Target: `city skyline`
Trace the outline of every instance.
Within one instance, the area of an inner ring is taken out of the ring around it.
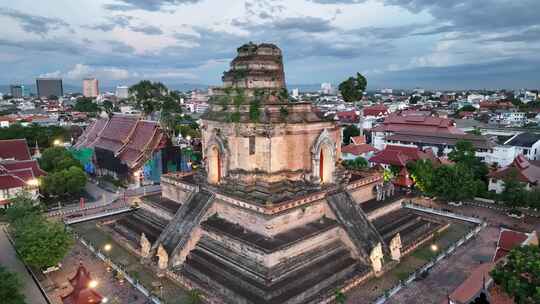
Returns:
[[[235,47],[249,41],[275,43],[283,49],[288,84],[338,83],[358,71],[367,76],[369,89],[384,87],[406,88],[417,87],[448,89],[538,87],[540,67],[536,54],[539,48],[540,22],[536,13],[540,8],[540,3],[534,0],[512,1],[485,0],[479,1],[448,1],[437,3],[420,0],[359,0],[229,1],[225,3],[207,0],[116,0],[112,1],[82,1],[75,4],[69,1],[21,1],[0,5],[0,22],[4,29],[4,36],[0,41],[0,68],[11,72],[0,75],[0,84],[31,83],[38,77],[60,77],[68,84],[81,84],[83,78],[96,77],[105,86],[133,83],[141,79],[161,81],[170,86],[185,83],[211,85],[220,84],[219,76],[227,69]]]

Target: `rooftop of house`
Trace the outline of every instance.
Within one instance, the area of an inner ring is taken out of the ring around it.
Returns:
[[[359,156],[365,153],[372,152],[377,152],[378,150],[370,145],[368,144],[356,144],[352,143],[350,144],[345,146],[341,148],[341,152],[344,153],[352,154],[356,156]]]
[[[496,179],[502,179],[510,177],[515,178],[520,181],[526,183],[537,183],[540,179],[540,161],[532,161],[520,154],[514,160],[510,165],[490,173],[489,177]]]
[[[384,150],[380,151],[370,158],[368,162],[382,164],[393,165],[403,167],[410,161],[416,161],[422,159],[434,159],[436,158],[430,150],[426,152],[422,151],[417,147],[411,147],[392,145],[387,145]]]
[[[375,105],[374,105],[363,108],[363,115],[366,116],[382,116],[388,114],[388,108],[383,104],[377,104]]]
[[[525,132],[524,133],[518,134],[511,138],[509,140],[505,142],[505,145],[508,145],[522,147],[531,147],[537,142],[540,140],[540,134]]]
[[[415,131],[437,133],[460,134],[464,134],[464,132],[456,127],[454,121],[450,119],[430,116],[423,112],[408,111],[405,114],[401,113],[393,113],[386,117],[383,123],[371,129],[374,132],[385,132],[408,131]]]
[[[12,139],[8,140],[0,140],[0,159],[26,160],[31,160],[31,155],[27,143],[26,139]]]
[[[494,143],[487,137],[482,135],[446,133],[434,133],[422,131],[397,131],[386,137],[386,141],[418,142],[429,144],[442,145],[448,145],[452,146],[461,140],[471,141],[476,149],[490,149],[494,147]]]
[[[158,122],[143,120],[137,115],[130,115],[116,114],[110,119],[105,118],[95,121],[87,127],[74,146],[76,149],[89,148],[100,148],[106,150],[111,151],[123,161],[131,168],[139,167],[144,161],[144,156],[146,151],[150,151],[158,147],[164,139],[164,134]]]

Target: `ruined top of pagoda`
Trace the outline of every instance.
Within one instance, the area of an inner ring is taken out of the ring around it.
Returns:
[[[263,90],[277,90],[286,89],[282,57],[281,51],[276,45],[264,43],[258,45],[251,42],[242,46],[237,49],[237,56],[232,60],[229,71],[224,72],[222,79],[224,88],[235,88],[244,89],[248,91]]]

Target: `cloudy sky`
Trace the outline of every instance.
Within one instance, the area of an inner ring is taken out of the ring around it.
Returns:
[[[328,82],[336,83],[358,71],[366,75],[371,89],[383,87],[406,88],[415,87],[438,88],[507,88],[540,87],[540,0],[532,0],[76,0],[0,0],[0,85],[17,82],[32,83],[37,76],[57,76],[72,84],[79,84],[83,77],[94,76],[107,85],[130,84],[140,79],[160,80],[171,86],[182,83],[219,84],[221,75],[234,55],[236,47],[248,41],[277,43],[284,52],[287,83],[292,85]]]

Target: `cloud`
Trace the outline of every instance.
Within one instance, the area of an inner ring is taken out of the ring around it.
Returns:
[[[330,21],[322,18],[312,17],[306,16],[308,17],[290,17],[276,20],[270,24],[276,29],[279,30],[297,30],[310,33],[323,32],[327,32],[333,30],[334,28],[330,23]]]
[[[133,31],[136,32],[140,32],[149,35],[159,35],[163,34],[163,31],[158,27],[150,25],[134,25],[136,26],[132,26],[128,27]]]
[[[108,32],[113,30],[118,27],[119,28],[128,29],[134,32],[138,32],[143,33],[147,35],[162,35],[163,31],[158,27],[153,25],[137,24],[133,24],[133,21],[138,20],[135,17],[126,15],[115,15],[108,17],[106,22],[100,23],[101,24],[88,25],[82,26],[85,28],[95,30],[99,30],[104,32]]]
[[[85,78],[92,77],[97,78],[101,80],[123,80],[131,78],[133,76],[128,70],[115,67],[95,67],[87,65],[80,63],[74,65],[71,69],[65,72],[56,71],[48,73],[42,74],[44,78],[45,77],[62,77],[68,80],[81,80]]]
[[[183,4],[194,4],[199,2],[203,0],[117,0],[116,3],[110,4],[105,4],[104,7],[109,10],[120,11],[140,10],[153,11],[159,11],[168,6],[175,6]]]
[[[52,18],[35,15],[24,13],[14,9],[4,8],[0,7],[0,15],[12,18],[18,21],[23,29],[27,32],[37,34],[42,36],[49,33],[50,31],[57,30],[63,28],[69,28],[69,24],[66,22],[58,18]]]
[[[308,0],[308,1],[320,4],[356,4],[365,2],[368,0]]]

